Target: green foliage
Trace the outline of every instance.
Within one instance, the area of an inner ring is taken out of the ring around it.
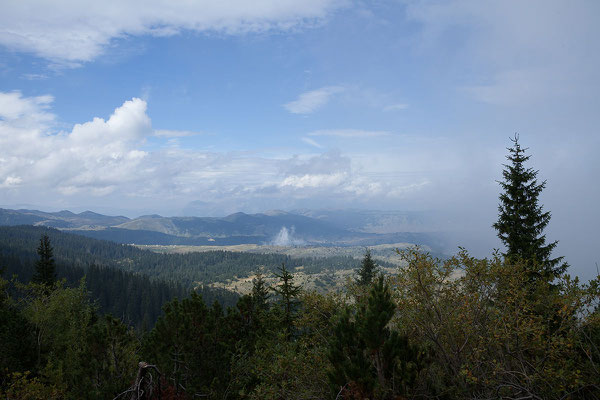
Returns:
[[[300,306],[294,322],[294,330],[299,333],[291,338],[284,332],[277,330],[279,324],[277,308],[273,308],[270,313],[264,314],[263,324],[269,327],[263,334],[257,337],[252,351],[244,350],[236,355],[232,363],[234,373],[233,392],[241,398],[260,399],[294,399],[327,398],[329,394],[326,371],[331,367],[326,355],[327,343],[333,331],[333,321],[343,301],[336,295],[323,295],[313,292],[303,292],[299,299]]]
[[[101,313],[110,313],[123,319],[140,331],[144,327],[151,328],[162,312],[162,305],[176,297],[181,298],[187,296],[191,289],[186,286],[168,281],[158,280],[137,272],[123,270],[122,264],[139,253],[155,254],[130,247],[62,233],[49,229],[34,227],[0,227],[0,263],[6,266],[6,276],[16,275],[21,282],[29,282],[35,274],[34,264],[40,260],[34,250],[41,231],[47,234],[54,247],[54,254],[56,261],[56,272],[59,278],[65,278],[68,286],[77,286],[82,278],[86,276],[86,286],[91,293],[91,297],[96,299]],[[202,286],[195,289],[210,303],[217,301],[227,306],[234,306],[239,295],[223,289]],[[25,246],[32,246],[28,250]]]
[[[352,317],[351,311],[347,307],[336,324],[333,337],[328,352],[328,357],[332,367],[328,374],[331,384],[333,392],[341,394],[346,393],[361,398],[366,398],[372,393],[376,383],[376,373],[373,366],[366,356],[364,351],[366,347],[363,338],[358,336],[358,329],[355,322]]]
[[[236,306],[239,313],[241,335],[242,339],[238,345],[240,351],[244,351],[249,354],[253,352],[255,344],[258,338],[265,334],[270,324],[271,317],[269,313],[271,306],[268,300],[270,297],[270,291],[263,277],[262,273],[258,272],[253,280],[253,286],[251,294],[240,297]]]
[[[51,288],[54,284],[56,280],[55,263],[53,256],[53,249],[50,243],[50,238],[46,235],[42,235],[39,246],[37,249],[37,253],[39,257],[35,265],[35,273],[32,278],[32,282],[45,285],[46,287]]]
[[[270,297],[269,288],[266,282],[262,273],[258,271],[252,281],[253,285],[251,293],[251,297],[254,304],[257,309],[262,310],[266,310],[269,308],[268,301]]]
[[[568,266],[564,264],[559,265],[563,257],[551,258],[551,254],[558,242],[546,243],[546,236],[542,233],[550,221],[551,215],[548,211],[544,212],[542,206],[538,204],[539,196],[546,185],[546,181],[539,183],[536,179],[538,172],[531,168],[527,168],[523,165],[531,157],[524,154],[527,149],[521,148],[517,135],[512,139],[514,147],[508,148],[510,154],[506,157],[510,162],[503,171],[503,181],[499,182],[503,190],[500,196],[499,212],[498,221],[492,225],[497,231],[499,237],[507,249],[505,256],[511,258],[536,262],[545,267],[539,272],[532,273],[529,280],[542,279],[552,279],[565,271]]]
[[[155,326],[145,339],[143,352],[146,358],[155,363],[178,393],[182,391],[191,396],[207,396],[211,398],[221,397],[230,379],[230,360],[235,349],[239,331],[239,315],[233,311],[225,315],[222,308],[216,302],[211,308],[207,307],[200,295],[193,293],[190,297],[181,301],[175,300],[165,305],[164,316],[160,317]]]
[[[109,316],[98,319],[95,306],[90,301],[83,281],[78,288],[65,288],[63,282],[59,282],[50,289],[43,284],[16,285],[24,293],[16,303],[4,297],[0,310],[0,318],[4,319],[0,329],[1,365],[1,375],[0,390],[7,399],[20,398],[102,399],[114,397],[120,389],[132,379],[139,345],[135,332],[120,321]]]
[[[13,378],[12,374],[21,371],[27,371],[34,368],[36,359],[35,344],[33,332],[33,328],[21,312],[14,301],[8,294],[8,286],[9,282],[3,279],[0,272],[0,388],[6,387]]]
[[[357,283],[362,286],[369,285],[373,280],[377,274],[377,266],[372,258],[371,253],[369,249],[367,249],[363,258],[361,262],[361,266],[357,272]]]
[[[541,280],[523,286],[533,267],[543,269],[539,264],[495,255],[492,259],[475,259],[463,250],[456,257],[441,261],[415,249],[403,253],[405,264],[397,276],[379,277],[356,296],[346,293],[324,295],[299,290],[285,264],[280,268],[272,302],[263,275],[257,273],[251,294],[239,298],[236,308],[225,310],[216,302],[210,308],[199,294],[168,302],[154,328],[143,336],[143,351],[133,330],[114,317],[98,315],[98,305],[90,300],[86,282],[71,288],[61,281],[50,289],[42,284],[17,285],[22,294],[11,298],[8,281],[0,280],[0,396],[9,399],[98,399],[113,398],[132,385],[140,359],[157,366],[162,375],[160,392],[165,398],[296,399],[335,397],[353,399],[437,398],[441,399],[498,398],[589,399],[600,398],[600,351],[600,278],[583,285],[563,274],[552,282]],[[90,277],[116,277],[104,283],[138,295],[144,286],[120,286],[118,275],[103,275],[103,268],[89,266]],[[150,306],[127,298],[126,304],[144,309]]]
[[[419,353],[415,347],[409,344],[407,337],[399,334],[397,330],[390,330],[388,325],[394,316],[396,309],[389,287],[381,276],[371,287],[365,302],[359,304],[357,313],[354,317],[347,307],[336,326],[329,348],[328,356],[332,366],[328,375],[334,392],[341,398],[375,398],[386,399],[405,394],[416,378],[418,357]]]
[[[85,356],[89,363],[88,367],[91,377],[91,393],[87,395],[89,399],[94,395],[100,399],[110,396],[114,397],[118,393],[130,382],[136,371],[136,363],[138,359],[140,343],[133,329],[110,315],[105,315],[92,326],[87,336],[87,347]]]
[[[64,390],[53,385],[45,384],[39,377],[32,377],[29,371],[23,372],[16,372],[11,375],[9,381],[6,385],[4,390],[0,387],[0,395],[3,399],[12,400],[63,400],[65,395]]]
[[[271,288],[272,291],[279,296],[278,304],[283,314],[281,322],[288,338],[291,335],[293,327],[293,322],[296,314],[296,310],[298,301],[298,297],[302,289],[300,286],[293,283],[293,276],[286,268],[284,263],[278,269],[279,273],[275,273],[275,275],[279,280],[279,284]]]
[[[43,287],[34,286],[27,288],[30,292],[25,301],[23,312],[29,322],[33,326],[36,337],[37,368],[43,380],[67,391],[66,398],[78,398],[101,399],[112,395],[130,379],[136,356],[137,341],[134,334],[119,321],[109,317],[98,322],[95,308],[89,300],[84,282],[77,288],[64,288],[61,283],[49,292]]]
[[[403,254],[408,264],[397,279],[393,287],[400,310],[399,323],[410,339],[434,350],[431,354],[432,362],[420,375],[414,394],[442,396],[448,398],[511,398],[576,399],[597,398],[600,394],[598,383],[598,354],[594,352],[593,337],[590,333],[598,323],[589,313],[590,305],[598,300],[591,286],[583,286],[566,276],[561,276],[557,282],[538,281],[532,292],[532,286],[523,284],[530,272],[530,263],[518,262],[495,255],[491,260],[471,258],[464,250],[456,257],[443,262],[413,251]]]
[[[323,347],[316,347],[305,341],[288,341],[283,333],[260,342],[254,357],[246,364],[256,383],[246,395],[250,399],[297,399],[324,398],[327,394],[327,380],[324,374],[328,364]]]
[[[248,276],[258,269],[265,268],[270,272],[276,271],[276,267],[284,262],[290,271],[301,266],[306,273],[316,273],[328,268],[355,268],[359,262],[350,256],[320,257],[292,257],[281,254],[265,254],[222,251],[193,252],[181,254],[163,254],[140,249],[136,247],[100,240],[63,232],[54,229],[34,226],[18,226],[12,227],[0,226],[0,256],[13,256],[22,261],[34,261],[32,251],[39,243],[39,235],[47,235],[51,240],[57,265],[71,265],[86,268],[90,265],[120,269],[128,272],[147,275],[153,280],[168,282],[181,286],[188,291],[199,285],[207,285],[217,282],[223,282],[236,277]],[[24,281],[29,281],[31,274],[23,277]],[[234,298],[229,305],[233,306],[238,298]]]

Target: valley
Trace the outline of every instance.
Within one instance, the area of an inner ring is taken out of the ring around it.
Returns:
[[[244,253],[267,254],[279,254],[298,259],[323,259],[325,262],[322,269],[301,265],[297,266],[293,269],[295,281],[307,290],[313,290],[323,293],[342,290],[349,281],[355,278],[358,263],[364,256],[367,247],[357,246],[286,246],[245,244],[241,245],[224,246],[142,245],[135,246],[138,248],[164,254],[181,254],[198,253],[214,251],[226,251]],[[415,244],[405,243],[394,243],[369,246],[373,259],[380,265],[380,270],[387,274],[395,274],[404,264],[397,252],[413,247]],[[252,288],[252,281],[256,276],[255,271],[251,271],[247,274],[233,277],[216,282],[210,283],[210,287],[226,289],[239,294],[248,294]],[[348,257],[356,261],[346,264],[327,266],[326,260],[332,257]],[[274,285],[278,280],[263,267],[262,272],[265,277],[265,281],[270,285]],[[431,251],[428,247],[423,246],[422,251]]]

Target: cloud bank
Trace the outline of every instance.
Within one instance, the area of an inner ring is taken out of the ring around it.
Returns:
[[[172,137],[194,134],[186,131],[154,130],[144,100],[136,98],[126,101],[105,118],[95,117],[91,121],[75,124],[69,131],[57,130],[57,118],[51,111],[53,96],[24,97],[20,92],[0,92],[0,147],[4,149],[0,159],[0,190],[5,202],[27,202],[39,197],[34,193],[44,193],[44,203],[48,206],[99,201],[115,204],[152,207],[164,210],[165,202],[182,207],[188,202],[201,199],[209,204],[218,204],[225,210],[235,211],[246,210],[263,211],[270,204],[277,207],[282,203],[298,207],[329,202],[343,207],[373,200],[395,201],[415,189],[411,181],[399,186],[397,180],[379,180],[361,165],[360,161],[334,150],[322,150],[321,154],[299,154],[292,156],[262,156],[245,153],[202,151],[167,145]],[[380,134],[350,130],[322,133],[342,137],[372,137]],[[148,147],[149,139],[166,141],[161,145]],[[308,144],[318,144],[305,136]],[[212,137],[204,135],[207,141]]]
[[[55,116],[47,110],[53,99],[49,96],[25,98],[18,92],[0,93],[0,147],[4,149],[0,163],[0,178],[3,187],[17,189],[21,187],[31,188],[36,187],[53,190],[63,194],[73,194],[83,190],[100,195],[109,193],[118,187],[136,179],[135,171],[148,154],[140,149],[146,137],[152,133],[150,120],[146,113],[146,102],[136,98],[126,102],[115,110],[108,120],[97,118],[82,124],[76,124],[70,132],[51,133]]]
[[[3,3],[0,15],[0,44],[15,50],[29,52],[43,58],[71,65],[92,60],[100,55],[105,47],[110,45],[113,40],[142,35],[167,36],[178,34],[186,30],[200,32],[212,32],[231,35],[272,30],[288,30],[316,23],[345,3],[339,0],[308,0],[299,2],[292,0],[267,0],[250,2],[241,0],[223,2],[211,0],[193,1],[178,1],[154,0],[146,1],[141,5],[133,1],[110,0],[98,2],[88,2],[73,0],[61,1],[58,5],[55,1],[43,0],[29,1],[12,1]]]

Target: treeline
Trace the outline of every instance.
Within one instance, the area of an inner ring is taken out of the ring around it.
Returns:
[[[139,330],[150,329],[161,314],[163,305],[175,298],[181,299],[187,297],[191,290],[189,285],[183,285],[176,282],[153,279],[146,275],[122,270],[118,263],[107,257],[112,254],[119,255],[122,246],[98,241],[91,245],[84,240],[83,246],[77,251],[77,245],[81,244],[76,235],[64,235],[52,229],[28,227],[2,228],[0,236],[0,267],[4,272],[4,277],[11,280],[14,275],[20,283],[26,283],[32,280],[35,270],[35,264],[38,258],[35,250],[39,241],[39,235],[33,242],[33,235],[42,232],[54,233],[50,241],[54,247],[54,239],[58,242],[60,252],[53,251],[57,255],[63,255],[56,258],[56,275],[59,280],[64,279],[68,287],[77,287],[85,276],[85,287],[90,293],[90,298],[96,302],[100,313],[104,314],[108,313],[119,318]],[[203,286],[195,289],[210,302],[217,301],[226,306],[234,306],[239,295],[227,290]],[[95,254],[87,261],[83,255],[86,251]],[[9,290],[12,296],[20,296],[12,286]],[[95,264],[94,260],[105,264]],[[29,249],[24,247],[30,245]]]
[[[281,254],[267,254],[220,251],[198,252],[182,254],[166,254],[156,253],[134,247],[62,232],[51,228],[26,226],[0,227],[0,254],[29,258],[36,256],[33,250],[37,247],[40,236],[46,235],[50,238],[57,263],[67,265],[94,265],[118,268],[127,271],[147,275],[150,279],[170,282],[189,290],[201,284],[207,284],[248,276],[261,267],[271,271],[283,262],[291,270],[301,266],[306,273],[314,273],[329,269],[349,269],[358,267],[359,261],[349,256],[315,257],[292,257]],[[382,262],[382,266],[393,267],[392,264]]]

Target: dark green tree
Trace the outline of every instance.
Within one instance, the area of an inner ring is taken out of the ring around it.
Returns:
[[[368,285],[372,282],[375,277],[377,273],[377,266],[372,258],[371,254],[370,249],[367,248],[361,263],[361,267],[358,269],[357,274],[358,274],[357,283],[364,286]]]
[[[56,281],[55,264],[53,256],[53,249],[50,243],[50,238],[45,234],[41,236],[37,253],[40,256],[35,265],[35,272],[32,278],[33,282],[45,285],[47,287],[52,287]]]
[[[526,167],[525,162],[529,160],[530,156],[524,153],[529,149],[520,147],[518,135],[511,139],[513,146],[508,148],[509,154],[506,158],[510,163],[504,164],[503,181],[499,182],[503,191],[500,195],[499,214],[498,221],[492,225],[497,231],[498,236],[506,247],[505,257],[515,259],[519,258],[537,266],[532,272],[532,279],[539,278],[540,273],[547,279],[552,279],[566,270],[567,264],[561,264],[562,257],[551,258],[551,254],[558,242],[556,241],[546,244],[546,237],[543,233],[551,218],[550,212],[544,211],[542,205],[539,204],[539,196],[546,185],[546,181],[539,183],[537,179],[538,171]]]
[[[368,298],[360,306],[353,322],[349,310],[344,312],[334,330],[334,334],[329,346],[328,357],[333,367],[328,374],[332,388],[342,398],[371,398],[386,399],[404,395],[416,378],[419,355],[416,347],[409,344],[407,338],[388,326],[396,310],[389,287],[384,280],[382,275],[371,287]]]
[[[332,338],[329,346],[327,355],[332,367],[328,372],[328,376],[333,393],[337,393],[336,398],[370,398],[376,385],[376,373],[373,366],[365,353],[366,345],[363,338],[357,334],[358,330],[356,322],[350,309],[346,308],[335,326]]]
[[[270,296],[270,291],[261,272],[257,272],[256,276],[252,281],[253,285],[251,294],[242,296],[238,301],[236,306],[240,318],[242,333],[247,346],[252,352],[256,339],[265,331],[269,307],[268,299]]]
[[[5,386],[10,376],[14,372],[29,370],[30,371],[34,368],[36,357],[34,327],[30,325],[19,308],[14,300],[8,295],[9,282],[2,278],[3,270],[4,269],[0,268],[0,393]]]
[[[270,296],[269,288],[266,282],[262,273],[258,271],[255,278],[252,281],[253,285],[251,295],[253,303],[258,310],[264,311],[268,309],[268,300]]]
[[[230,362],[238,339],[239,326],[228,323],[237,315],[225,316],[222,307],[215,302],[211,308],[207,306],[201,296],[193,292],[190,297],[180,301],[176,299],[164,305],[164,315],[159,318],[154,327],[144,339],[142,354],[148,362],[157,366],[178,396],[221,398],[225,397],[224,392],[230,379],[231,367]]]
[[[282,266],[278,268],[279,273],[275,273],[275,277],[279,278],[280,283],[277,285],[271,288],[280,298],[279,301],[283,314],[282,319],[282,323],[288,338],[292,331],[294,317],[296,312],[296,308],[298,301],[298,296],[301,291],[301,286],[293,284],[293,276],[286,268],[283,262]]]

